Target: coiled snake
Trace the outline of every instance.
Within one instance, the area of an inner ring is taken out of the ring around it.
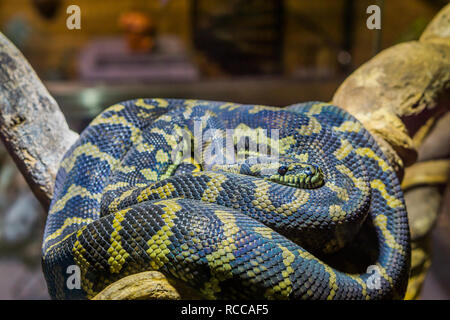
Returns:
[[[325,103],[315,102],[294,105],[284,108],[193,100],[137,99],[109,107],[92,122],[64,157],[57,175],[54,194],[47,220],[42,250],[42,264],[50,295],[54,298],[90,298],[111,283],[127,275],[147,270],[158,270],[169,278],[195,289],[205,298],[332,299],[373,299],[402,298],[406,289],[410,260],[409,231],[405,206],[397,177],[372,137],[356,119],[339,108]],[[79,268],[82,286],[73,288],[66,283],[75,265]]]

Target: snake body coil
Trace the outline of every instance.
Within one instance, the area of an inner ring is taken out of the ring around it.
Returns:
[[[54,298],[90,298],[113,282],[127,275],[148,270],[158,270],[169,278],[198,290],[206,298],[374,299],[403,297],[407,284],[410,254],[407,215],[398,179],[375,141],[359,122],[344,111],[334,106],[317,102],[293,105],[282,109],[263,106],[189,100],[139,99],[121,103],[108,108],[93,121],[63,159],[56,180],[54,196],[45,228],[42,263],[50,294]],[[81,287],[67,285],[72,272],[79,267]],[[201,157],[180,155],[195,151],[194,145],[200,146]],[[200,142],[195,132],[200,129],[206,133]],[[234,129],[232,139],[225,133],[226,129]],[[255,142],[259,148],[250,148]]]

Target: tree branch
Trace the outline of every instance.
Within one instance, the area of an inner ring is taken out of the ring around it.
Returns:
[[[20,52],[4,35],[0,32],[0,136],[10,154],[32,190],[47,212],[53,192],[53,187],[60,160],[66,151],[79,136],[69,129],[65,119],[56,102],[44,86],[32,68]]]
[[[375,137],[398,173],[402,177],[403,167],[415,163],[417,156],[417,146],[413,142],[414,136],[428,120],[435,120],[443,113],[449,110],[450,96],[450,4],[443,8],[429,24],[419,40],[401,43],[383,51],[360,67],[343,82],[336,92],[332,100],[334,104],[348,111],[358,118]]]

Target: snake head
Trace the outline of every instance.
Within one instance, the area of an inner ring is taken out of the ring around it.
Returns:
[[[219,164],[212,166],[211,170],[216,171],[223,171],[232,173],[236,173],[253,176],[257,177],[284,185],[299,188],[303,188],[308,189],[317,188],[323,185],[324,181],[324,174],[318,165],[301,162],[293,158],[289,157],[270,158],[261,156],[261,157],[248,158],[243,161],[230,164]]]
[[[278,168],[277,173],[270,176],[268,180],[281,184],[299,188],[309,188],[307,189],[317,188],[323,185],[324,181],[324,176],[322,171],[319,166],[314,164],[310,164],[298,162],[292,162],[290,163],[281,163]]]

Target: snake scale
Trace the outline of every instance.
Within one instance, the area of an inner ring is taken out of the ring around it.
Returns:
[[[405,206],[398,179],[376,142],[359,121],[338,107],[323,102],[309,102],[281,108],[210,101],[171,99],[136,99],[111,106],[94,119],[63,158],[56,178],[54,194],[47,219],[42,249],[42,265],[51,298],[91,298],[110,284],[128,275],[149,270],[159,270],[169,279],[196,289],[205,299],[381,299],[402,298],[406,290],[410,260],[409,230]],[[70,266],[79,266],[80,287],[69,288],[67,284]],[[195,152],[199,146],[201,157]]]

